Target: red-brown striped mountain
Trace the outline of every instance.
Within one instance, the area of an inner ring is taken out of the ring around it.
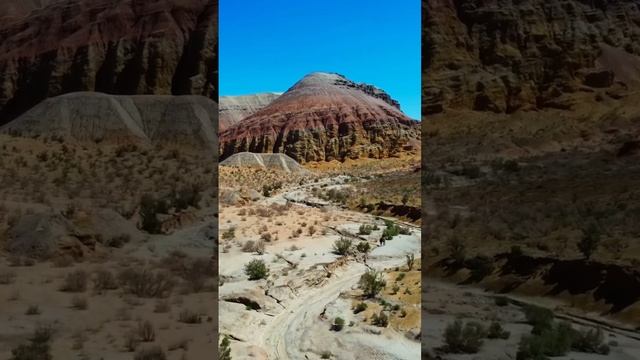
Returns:
[[[299,162],[342,160],[366,157],[377,158],[390,157],[407,150],[412,150],[420,135],[419,123],[406,115],[399,109],[399,104],[383,91],[371,85],[356,83],[339,74],[316,72],[306,76],[281,96],[267,106],[220,133],[220,153],[222,159],[239,152],[270,153],[285,153]]]

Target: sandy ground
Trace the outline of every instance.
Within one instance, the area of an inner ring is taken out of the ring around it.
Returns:
[[[133,359],[134,353],[125,345],[142,321],[150,321],[155,331],[155,340],[137,344],[137,350],[158,345],[165,351],[168,359],[209,359],[217,344],[216,331],[217,308],[211,305],[217,297],[213,279],[209,279],[205,288],[197,292],[189,291],[179,283],[170,294],[163,298],[142,298],[126,293],[121,288],[96,292],[90,279],[86,290],[77,292],[61,292],[65,276],[73,271],[83,270],[91,277],[97,269],[108,270],[117,275],[118,271],[130,265],[140,269],[146,263],[157,267],[169,253],[178,249],[191,259],[210,259],[213,247],[208,234],[215,230],[215,218],[209,215],[203,217],[203,221],[167,235],[147,235],[142,241],[129,244],[100,257],[62,267],[51,262],[36,263],[32,266],[12,267],[5,258],[0,260],[0,274],[12,273],[16,276],[11,284],[0,285],[0,352],[0,358],[9,358],[13,348],[27,341],[37,326],[51,326],[54,330],[51,352],[54,359],[90,358],[119,359]],[[180,314],[187,310],[198,315],[200,322],[191,324],[181,321]],[[78,309],[71,304],[74,298],[84,299],[87,303],[87,309]],[[29,307],[37,307],[37,314],[26,314]]]
[[[384,225],[378,218],[332,206],[326,206],[327,202],[313,197],[310,190],[314,187],[345,187],[347,176],[338,176],[311,184],[291,187],[275,195],[246,205],[232,206],[221,206],[221,235],[231,228],[235,228],[235,237],[231,240],[222,238],[219,271],[224,284],[220,287],[220,333],[231,337],[233,358],[286,359],[318,359],[331,353],[331,359],[418,359],[420,351],[420,342],[411,339],[410,332],[397,330],[393,325],[386,328],[371,326],[364,318],[363,314],[353,315],[352,304],[360,276],[370,268],[381,270],[402,266],[407,253],[420,254],[420,229],[412,226],[410,235],[399,235],[382,247],[376,247]],[[352,258],[346,261],[332,252],[332,244],[346,233],[357,234],[360,224],[377,224],[381,229],[360,237],[374,248],[369,254],[366,262]],[[252,259],[263,259],[271,271],[268,280],[249,281],[243,271],[244,265]],[[271,234],[271,241],[265,242],[265,250],[262,255],[252,252],[243,252],[241,248],[246,241],[257,241],[266,233]],[[337,317],[344,318],[346,325],[342,331],[331,331],[331,322]],[[260,305],[260,310],[252,310],[237,301],[242,297],[251,299]],[[285,207],[288,200],[292,205],[285,209],[271,211],[270,215],[256,209],[276,209]]]

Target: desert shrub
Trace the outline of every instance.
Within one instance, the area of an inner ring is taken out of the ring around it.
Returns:
[[[68,273],[65,278],[61,287],[61,291],[68,292],[84,292],[87,287],[87,281],[88,277],[86,272],[83,270],[75,270],[75,271]]]
[[[480,323],[474,322],[469,322],[464,324],[459,319],[450,324],[446,327],[444,335],[445,351],[449,353],[458,353],[473,354],[478,352],[483,344],[483,340],[486,336],[486,331]]]
[[[554,316],[551,310],[536,306],[530,305],[523,308],[527,322],[527,323],[533,326],[532,333],[535,334],[539,334],[546,330],[552,328]]]
[[[218,357],[219,360],[231,360],[231,355],[230,342],[229,337],[225,335],[222,339],[222,340],[219,346]]]
[[[125,291],[139,297],[145,298],[162,297],[169,295],[174,286],[174,282],[171,275],[165,271],[157,271],[155,272],[148,268],[126,268],[119,273],[118,278],[121,285]]]
[[[171,202],[173,207],[177,210],[181,210],[186,209],[189,207],[199,208],[199,203],[202,198],[202,186],[194,183],[195,184],[189,184],[184,186],[179,189],[174,189],[171,194]]]
[[[207,277],[213,276],[214,271],[210,260],[206,258],[197,258],[186,263],[180,272],[180,276],[184,279],[187,284],[189,289],[194,292],[200,292],[205,288]]]
[[[243,246],[242,249],[243,252],[247,252],[252,253],[254,252],[260,255],[264,254],[265,248],[265,242],[261,240],[259,241],[248,240]]]
[[[118,288],[118,284],[115,277],[111,271],[104,269],[98,269],[95,273],[93,280],[93,286],[94,290],[98,292],[102,292],[106,290],[113,290]]]
[[[137,335],[140,340],[144,342],[151,342],[155,340],[155,330],[153,325],[150,321],[146,320],[138,322],[137,329]]]
[[[134,356],[134,360],[166,360],[167,357],[161,347],[157,346],[153,346],[138,350]]]
[[[381,310],[378,314],[374,314],[372,317],[372,324],[379,327],[387,327],[389,322],[388,316]]]
[[[373,229],[371,225],[364,224],[359,227],[359,234],[362,235],[369,235],[372,233]]]
[[[25,313],[25,315],[36,315],[40,314],[40,310],[38,306],[36,305],[29,305]]]
[[[399,273],[396,278],[396,282],[402,281],[405,278],[406,274],[407,273]]]
[[[386,284],[382,273],[375,270],[371,269],[361,276],[359,282],[359,286],[362,290],[365,296],[371,298],[376,296],[379,292],[383,290]]]
[[[336,317],[332,325],[332,330],[335,331],[341,331],[343,328],[345,324],[345,320],[339,317]]]
[[[449,254],[449,258],[453,260],[456,264],[461,265],[464,263],[466,256],[466,247],[462,241],[456,236],[452,236],[454,237],[449,238],[447,242],[447,246]]]
[[[580,252],[584,255],[587,260],[589,260],[600,244],[601,239],[600,231],[596,224],[592,224],[585,230],[583,230],[583,235],[581,241],[577,245]]]
[[[408,270],[410,271],[412,270],[415,263],[415,254],[407,254],[406,257],[406,262]]]
[[[7,285],[12,284],[14,283],[16,278],[16,274],[14,271],[6,270],[1,270],[0,273],[0,285]]]
[[[607,355],[610,350],[608,345],[604,344],[604,336],[602,330],[599,328],[595,329],[590,329],[582,331],[574,331],[572,345],[572,349],[576,351],[588,353],[594,353],[598,354]]]
[[[480,255],[469,259],[465,262],[465,266],[469,269],[471,274],[471,278],[478,281],[492,274],[494,270],[494,267],[492,259],[484,255]]]
[[[510,255],[514,257],[519,257],[523,255],[523,252],[520,246],[516,245],[515,245],[511,247],[510,251]]]
[[[369,243],[365,241],[362,241],[358,243],[356,247],[357,251],[361,252],[362,253],[368,253],[371,249],[371,247]]]
[[[84,297],[77,296],[73,296],[71,301],[71,305],[73,309],[80,310],[86,310],[88,307],[88,302],[86,298]]]
[[[332,353],[329,351],[323,351],[321,354],[321,359],[330,359],[332,357]]]
[[[495,321],[490,324],[488,331],[487,336],[490,339],[508,339],[510,336],[510,332],[507,331],[503,329],[500,323],[496,321]]]
[[[335,241],[333,245],[333,251],[335,254],[344,256],[349,254],[352,246],[352,240],[347,238],[341,237],[340,239]]]
[[[572,341],[573,331],[568,323],[560,323],[558,324],[552,324],[548,327],[538,333],[528,336],[523,336],[519,344],[518,351],[516,357],[517,360],[545,360],[549,356],[564,356],[570,351]]]
[[[121,234],[112,237],[104,242],[104,245],[109,247],[120,248],[122,247],[131,240],[131,236],[128,234]]]
[[[269,270],[263,260],[254,259],[245,265],[244,269],[245,273],[249,278],[249,280],[258,280],[267,278],[269,274]]]
[[[316,230],[316,228],[312,225],[310,226],[309,226],[307,230],[308,230],[308,234],[309,236],[313,236],[315,234]]]
[[[366,303],[362,302],[361,302],[357,304],[353,311],[355,315],[366,310],[368,306],[367,305]]]
[[[188,309],[184,309],[184,310],[180,312],[178,320],[183,323],[190,324],[194,324],[201,323],[201,317],[199,313],[192,311]]]
[[[228,229],[222,234],[222,239],[229,240],[234,239],[235,237],[235,228],[233,227]]]
[[[509,304],[509,299],[503,296],[497,296],[499,297],[495,297],[494,301],[497,306],[501,307],[508,306]]]
[[[278,183],[271,184],[267,184],[263,185],[262,192],[263,196],[268,197],[270,197],[273,193],[274,192],[278,190],[282,187],[282,183],[280,182],[276,182]]]
[[[164,300],[161,299],[156,302],[154,306],[154,313],[166,313],[170,311],[171,307],[168,301]]]
[[[138,335],[136,332],[132,330],[125,333],[124,344],[126,351],[131,352],[135,351],[139,344],[140,344],[140,340]]]
[[[263,232],[260,237],[261,240],[265,242],[270,242],[274,239],[272,239],[272,234],[268,232]]]
[[[157,216],[158,213],[161,213],[162,208],[165,206],[162,201],[156,199],[150,195],[143,195],[140,201],[140,207],[139,212],[141,219],[141,229],[151,234],[157,234],[161,233],[161,223]]]
[[[74,258],[69,255],[65,254],[63,255],[57,256],[52,259],[52,263],[54,267],[61,268],[70,267],[74,262]]]
[[[52,356],[50,353],[50,343],[53,333],[53,328],[49,326],[39,326],[34,332],[34,333],[30,338],[28,344],[21,344],[11,350],[12,356],[9,360],[51,360]]]

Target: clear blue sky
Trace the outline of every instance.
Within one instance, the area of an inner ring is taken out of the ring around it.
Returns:
[[[316,71],[337,72],[356,82],[365,82],[383,89],[400,102],[402,110],[414,119],[420,119],[421,73],[420,51],[421,33],[421,2],[417,0],[403,0],[397,1],[377,0],[219,0],[219,77],[220,95],[240,95],[271,91],[284,92],[298,80],[308,73]]]

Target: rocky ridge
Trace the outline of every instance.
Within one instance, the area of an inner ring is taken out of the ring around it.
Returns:
[[[210,0],[159,0],[145,1],[123,0],[111,1],[105,0],[19,1],[11,0],[3,3],[2,9],[7,11],[0,24],[0,125],[7,123],[46,98],[77,91],[93,91],[117,94],[203,95],[217,100],[217,2]]]
[[[640,3],[632,0],[608,1],[548,0],[515,1],[507,0],[424,0],[423,5],[424,28],[423,67],[424,74],[423,97],[423,113],[427,115],[442,112],[448,109],[467,109],[500,113],[510,113],[520,110],[558,109],[569,110],[581,102],[624,97],[638,86],[638,74],[631,75],[620,69],[638,68],[640,61]]]
[[[239,152],[270,153],[284,153],[299,162],[341,160],[365,157],[379,158],[393,156],[405,150],[415,150],[413,145],[419,137],[419,123],[402,113],[386,93],[371,87],[354,85],[351,81],[338,74],[332,73],[313,73],[306,76],[269,105],[233,126],[220,133],[220,154],[223,159]]]

